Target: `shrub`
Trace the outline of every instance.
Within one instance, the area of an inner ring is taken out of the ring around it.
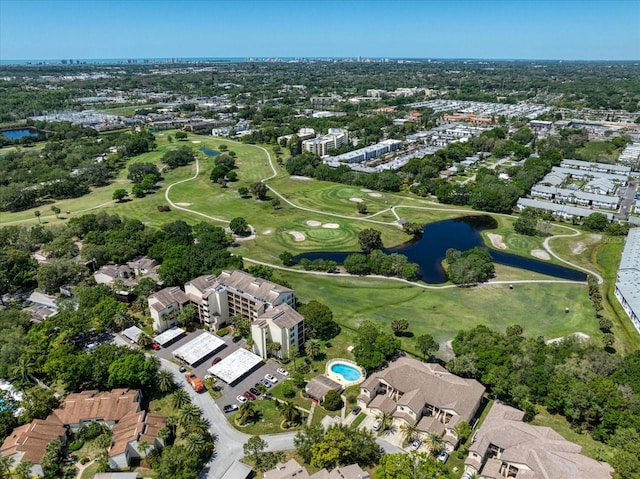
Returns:
[[[291,382],[287,381],[283,383],[281,391],[284,397],[287,398],[293,398],[295,395],[295,391],[293,386]]]
[[[221,337],[226,336],[229,332],[228,328],[222,328],[218,330],[216,334]]]
[[[68,449],[71,451],[76,451],[82,448],[83,444],[84,446],[84,441],[80,440],[76,440],[69,445]]]
[[[167,205],[157,205],[157,210],[160,212],[167,212],[171,211],[170,207]]]
[[[343,405],[343,402],[340,396],[340,394],[333,390],[329,390],[325,396],[323,401],[322,406],[329,411],[335,411],[341,409]]]

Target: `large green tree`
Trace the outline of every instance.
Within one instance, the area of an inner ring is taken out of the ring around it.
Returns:
[[[315,338],[323,340],[328,340],[334,337],[340,332],[340,328],[337,323],[333,320],[333,313],[329,307],[317,301],[313,300],[299,307],[298,312],[305,318],[305,336],[309,338]]]

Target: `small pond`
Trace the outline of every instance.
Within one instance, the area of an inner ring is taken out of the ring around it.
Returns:
[[[481,216],[471,216],[431,223],[425,226],[423,230],[423,235],[409,242],[390,249],[384,249],[385,253],[399,253],[407,256],[408,260],[419,265],[418,278],[426,283],[435,284],[447,282],[447,276],[441,265],[448,248],[452,248],[462,251],[478,246],[485,246],[480,232],[486,229],[494,229],[498,226],[493,218],[486,215]],[[491,255],[495,263],[519,268],[563,279],[578,281],[586,281],[586,274],[580,271],[547,262],[506,253],[501,251],[490,249]],[[293,258],[297,262],[304,258],[312,260],[320,258],[327,260],[332,260],[340,264],[353,252],[338,253],[328,252],[312,252],[298,255]]]
[[[39,137],[38,131],[34,129],[29,128],[27,129],[16,129],[1,131],[0,134],[12,140],[19,140],[25,137]]]
[[[219,151],[204,147],[201,147],[200,150],[201,151],[206,155],[209,156],[217,156],[221,153]]]

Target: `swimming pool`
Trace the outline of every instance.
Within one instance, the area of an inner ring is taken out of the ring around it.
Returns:
[[[331,379],[339,383],[345,387],[347,387],[364,381],[366,374],[364,370],[354,362],[346,359],[333,359],[328,362],[326,366],[326,375]]]
[[[341,363],[335,363],[329,368],[332,372],[343,377],[347,381],[355,381],[359,380],[362,376],[360,372],[355,368],[351,366]]]

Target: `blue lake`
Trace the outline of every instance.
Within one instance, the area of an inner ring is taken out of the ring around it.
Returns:
[[[7,130],[0,132],[4,136],[12,140],[18,140],[24,137],[28,137],[29,136],[34,137],[38,137],[38,132],[34,130],[30,129],[16,129],[12,130]]]
[[[200,150],[201,151],[206,155],[209,156],[217,156],[221,153],[219,151],[204,147],[201,147]]]
[[[421,236],[409,242],[390,249],[383,249],[385,253],[399,253],[407,256],[408,260],[419,265],[418,278],[426,283],[439,284],[447,281],[447,276],[442,266],[447,249],[452,248],[462,251],[468,250],[477,246],[485,246],[480,232],[486,229],[495,229],[497,225],[494,219],[487,215],[465,217],[437,222],[426,225]],[[586,281],[586,274],[577,270],[543,261],[510,254],[490,249],[491,255],[495,263],[519,268],[563,279],[578,281]],[[298,255],[293,258],[297,262],[304,258],[312,260],[321,258],[342,264],[345,258],[354,252],[335,253],[331,252],[312,252]]]

